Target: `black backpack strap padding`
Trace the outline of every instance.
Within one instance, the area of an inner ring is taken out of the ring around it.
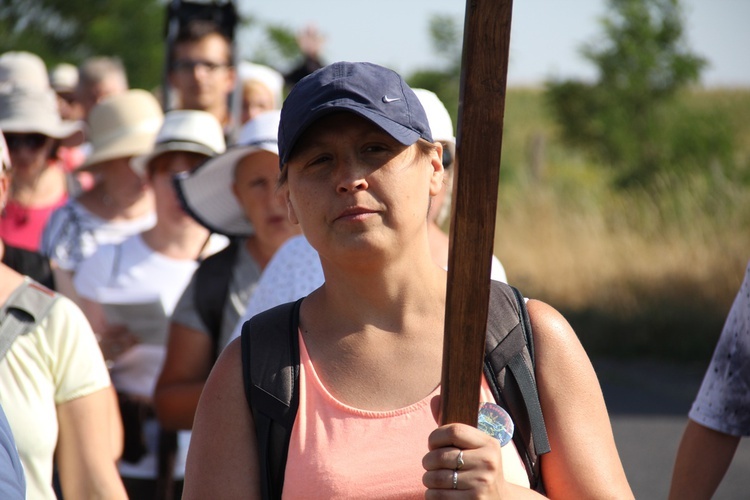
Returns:
[[[518,289],[511,287],[516,297],[521,314],[521,321],[531,364],[525,363],[520,355],[516,355],[510,362],[509,366],[519,385],[528,411],[536,455],[541,455],[551,451],[538,393],[535,377],[535,353],[531,325],[524,299]]]
[[[267,499],[280,499],[283,487],[285,467],[292,430],[297,413],[299,401],[298,377],[300,360],[298,331],[300,300],[284,304],[254,316],[243,325],[241,339],[245,392],[253,417],[257,435],[262,498]]]
[[[227,247],[205,259],[199,266],[195,272],[195,294],[194,301],[197,312],[211,337],[215,355],[219,353],[218,346],[221,335],[224,308],[228,296],[230,283],[240,243],[238,239],[232,239]]]
[[[503,283],[493,281],[491,287],[484,365],[485,376],[497,402],[508,411],[515,424],[513,439],[517,449],[525,465],[532,489],[543,491],[538,456],[549,451],[549,444],[534,376],[533,339],[524,300],[520,293],[514,288]]]
[[[0,359],[1,361],[18,336],[28,333],[37,324],[46,317],[59,295],[34,281],[27,281],[22,284],[19,289],[12,294],[5,306],[5,315],[0,320]]]

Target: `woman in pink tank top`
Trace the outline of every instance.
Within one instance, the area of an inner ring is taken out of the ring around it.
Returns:
[[[434,141],[423,109],[414,93],[397,73],[371,63],[339,63],[328,66],[299,81],[284,103],[279,130],[280,184],[292,222],[300,225],[308,241],[319,252],[326,282],[302,301],[300,312],[300,345],[299,406],[289,446],[282,498],[530,498],[542,496],[530,489],[516,449],[473,427],[461,424],[438,426],[434,411],[439,404],[447,273],[431,259],[427,217],[430,201],[443,187],[442,145]],[[553,498],[633,498],[616,449],[602,394],[592,367],[573,330],[556,310],[534,299],[527,303],[536,343],[537,383],[552,450],[540,460],[546,493]],[[234,341],[224,350],[205,387],[196,415],[186,471],[184,498],[261,498],[261,482],[255,425],[245,397],[240,342]],[[480,389],[483,399],[491,399],[485,383]]]

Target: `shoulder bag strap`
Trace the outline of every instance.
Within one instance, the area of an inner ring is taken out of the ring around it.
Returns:
[[[0,321],[0,359],[1,361],[18,336],[28,332],[47,315],[52,306],[57,299],[58,295],[34,281],[27,279],[11,295],[3,308],[4,314]]]

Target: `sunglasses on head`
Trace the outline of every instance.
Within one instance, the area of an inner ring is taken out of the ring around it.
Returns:
[[[5,136],[6,142],[10,151],[16,151],[24,147],[35,151],[41,149],[47,141],[47,136],[37,133],[21,134],[13,133],[7,133]]]

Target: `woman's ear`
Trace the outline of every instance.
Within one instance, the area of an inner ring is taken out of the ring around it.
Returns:
[[[442,162],[443,146],[440,142],[435,142],[435,148],[430,155],[430,162],[433,169],[431,172],[430,189],[430,195],[433,196],[437,195],[443,189],[444,185],[443,181],[444,181],[445,172],[444,167]]]
[[[283,193],[283,197],[286,203],[288,214],[288,218],[291,223],[297,225],[300,223],[296,215],[293,204],[291,201],[289,189],[285,188]]]

